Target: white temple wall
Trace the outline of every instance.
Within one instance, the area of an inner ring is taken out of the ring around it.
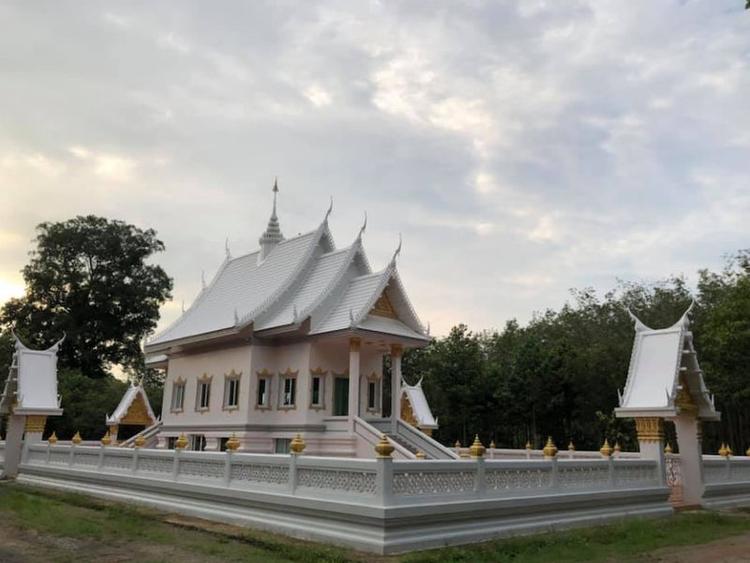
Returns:
[[[251,359],[251,346],[247,345],[188,355],[170,358],[169,363],[162,409],[162,420],[165,426],[186,426],[228,424],[241,424],[247,421],[250,401]],[[224,410],[224,394],[225,376],[233,371],[240,374],[240,393],[239,408],[232,410]],[[197,405],[198,381],[205,375],[212,379],[208,410],[200,410]],[[175,380],[185,380],[185,393],[182,412],[172,412],[171,407]]]
[[[309,392],[308,388],[310,364],[310,343],[303,342],[279,346],[269,346],[254,344],[253,349],[252,372],[253,373],[250,422],[255,423],[278,425],[298,425],[306,423],[306,413],[309,402]],[[283,378],[286,373],[296,373],[296,381],[295,403],[293,407],[286,407],[282,405]],[[268,408],[256,408],[260,373],[270,373],[271,390]]]

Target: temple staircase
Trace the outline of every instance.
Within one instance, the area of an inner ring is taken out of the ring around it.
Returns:
[[[162,425],[162,420],[157,420],[157,422],[134,435],[118,444],[119,447],[131,448],[135,447],[135,441],[139,436],[143,436],[145,442],[143,447],[148,448],[154,447],[157,441],[157,437]]]
[[[392,423],[390,419],[368,419],[367,422],[378,431],[384,433],[390,439],[392,443],[397,444],[402,448],[416,456],[416,452],[422,452],[427,459],[459,459],[459,455],[451,449],[441,444],[418,429],[402,420],[398,420],[397,425],[397,431],[393,433]]]

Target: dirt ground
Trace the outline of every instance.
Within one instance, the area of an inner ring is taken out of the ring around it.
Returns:
[[[642,557],[641,561],[668,563],[734,563],[750,561],[750,533],[722,539],[714,542],[698,545],[677,548],[673,547],[657,550]]]
[[[34,530],[26,530],[13,526],[3,525],[0,529],[0,563],[39,563],[75,561],[105,561],[109,562],[154,561],[176,561],[191,563],[221,561],[224,559],[208,557],[204,554],[199,555],[175,546],[133,542],[110,544],[94,540],[85,540],[41,534]]]

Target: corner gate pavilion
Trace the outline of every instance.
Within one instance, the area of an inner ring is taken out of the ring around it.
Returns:
[[[634,317],[635,337],[627,381],[616,415],[635,418],[641,452],[622,452],[605,441],[600,451],[559,451],[550,439],[542,450],[487,448],[477,439],[468,447],[447,447],[429,436],[437,425],[419,381],[410,386],[400,377],[403,350],[426,345],[431,340],[411,306],[395,266],[399,248],[384,269],[372,271],[362,245],[364,224],[349,246],[337,250],[328,227],[329,209],[315,230],[286,240],[278,223],[275,185],[273,210],[256,252],[233,257],[227,249],[223,265],[182,316],[146,344],[147,363],[167,372],[162,414],[157,419],[141,386],[132,385],[113,414],[101,413],[110,431],[100,440],[84,441],[78,433],[65,443],[52,434],[43,441],[46,417],[62,413],[57,397],[56,361],[58,345],[43,351],[30,350],[17,339],[15,359],[0,401],[0,414],[10,417],[8,436],[0,445],[0,466],[4,477],[31,484],[146,505],[177,512],[380,553],[392,553],[478,541],[514,534],[592,524],[628,517],[668,517],[679,503],[715,507],[750,504],[750,457],[733,455],[725,447],[718,456],[701,452],[700,422],[719,419],[700,369],[689,326],[689,311],[672,327],[652,330]],[[663,421],[674,420],[680,453],[664,452]],[[118,442],[122,427],[136,427],[136,433]],[[390,359],[391,379],[385,386],[384,357]]]

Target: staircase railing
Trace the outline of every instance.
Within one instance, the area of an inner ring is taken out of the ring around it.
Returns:
[[[397,420],[397,435],[414,446],[416,448],[424,453],[428,458],[435,459],[459,459],[460,457],[456,452],[438,442],[418,429],[402,420]]]
[[[354,422],[354,433],[363,439],[373,448],[378,443],[382,434],[384,433],[360,417],[355,417]],[[416,459],[415,454],[396,441],[395,439],[389,438],[390,443],[394,446],[393,458]]]
[[[424,453],[428,459],[460,459],[460,457],[454,450],[443,445],[413,426],[402,420],[398,420],[396,437],[393,436],[391,419],[369,419],[366,422],[377,430],[386,434],[391,437],[394,443],[397,439],[402,440],[407,443],[416,450]]]
[[[162,421],[158,420],[157,422],[138,433],[123,441],[119,445],[119,447],[131,448],[135,446],[135,441],[137,437],[142,436],[145,440],[144,448],[152,445],[162,425]]]

